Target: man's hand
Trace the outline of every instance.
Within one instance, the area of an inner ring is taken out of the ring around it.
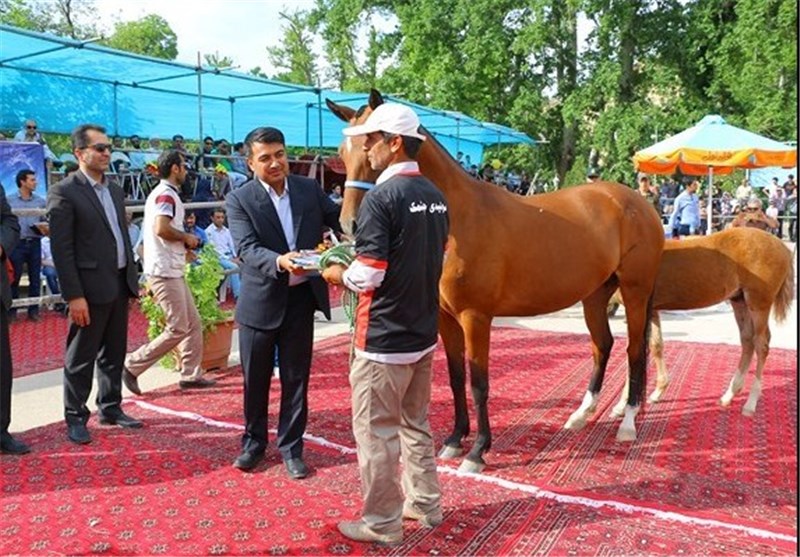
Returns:
[[[90,316],[88,304],[86,298],[83,297],[69,300],[69,316],[74,323],[80,327],[84,327],[90,325]]]
[[[192,249],[196,248],[199,244],[200,240],[196,235],[190,233],[186,233],[184,237],[184,243],[188,249]]]
[[[295,274],[302,274],[306,271],[302,267],[294,263],[293,259],[301,257],[300,253],[296,251],[291,251],[282,255],[277,258],[277,262],[279,269]]]
[[[345,265],[337,264],[333,264],[325,268],[322,272],[322,278],[330,284],[335,285],[339,285],[343,284],[343,274],[346,269]]]

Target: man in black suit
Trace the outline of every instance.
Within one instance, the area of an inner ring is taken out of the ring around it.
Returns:
[[[10,265],[10,256],[20,238],[20,226],[17,218],[12,212],[6,198],[3,186],[0,183],[0,452],[11,454],[24,454],[30,451],[27,445],[13,438],[8,432],[11,415],[11,392],[13,376],[13,370],[10,345],[8,311],[11,306],[12,300],[10,281],[7,270]]]
[[[99,423],[137,429],[143,424],[122,412],[121,380],[127,340],[129,299],[138,296],[137,272],[126,224],[123,192],[118,186],[108,183],[103,174],[109,166],[111,145],[103,127],[85,123],[74,130],[71,137],[74,154],[78,160],[80,170],[51,187],[48,193],[48,209],[51,232],[51,248],[64,299],[68,302],[71,321],[67,339],[64,372],[64,392],[65,414],[69,440],[83,445],[92,441],[85,425],[90,415],[86,403],[91,390],[95,362],[98,369],[98,393]]]
[[[311,276],[293,262],[301,249],[313,249],[321,243],[324,225],[339,231],[339,207],[329,199],[315,180],[290,174],[283,133],[274,128],[263,127],[250,132],[245,141],[249,166],[255,177],[229,194],[226,200],[229,226],[240,258],[241,290],[236,309],[236,319],[239,324],[240,351],[244,375],[244,409],[246,429],[242,439],[242,452],[233,465],[241,470],[251,470],[262,460],[267,444],[267,404],[276,347],[278,351],[281,387],[281,402],[278,428],[277,445],[292,479],[306,478],[309,471],[302,458],[303,440],[308,414],[307,395],[313,344],[314,314],[318,308],[331,318],[327,287],[319,275]]]

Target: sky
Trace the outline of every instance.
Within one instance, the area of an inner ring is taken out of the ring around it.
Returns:
[[[314,6],[314,0],[201,0],[194,2],[176,2],[168,0],[98,0],[96,7],[101,24],[109,35],[113,30],[113,23],[118,20],[125,21],[137,20],[146,15],[157,14],[164,18],[176,34],[178,41],[178,61],[196,65],[198,50],[203,55],[218,52],[220,57],[227,56],[233,59],[239,71],[244,73],[259,65],[269,76],[277,72],[269,63],[266,51],[266,46],[277,46],[283,35],[280,11],[290,13],[296,10],[308,10]]]

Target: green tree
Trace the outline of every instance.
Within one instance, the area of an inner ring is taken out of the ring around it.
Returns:
[[[234,65],[234,60],[226,55],[220,56],[219,52],[217,51],[212,54],[205,54],[204,59],[207,65],[220,69],[227,68],[232,68]]]
[[[283,70],[275,75],[273,79],[297,84],[314,86],[319,83],[318,69],[316,63],[316,57],[311,48],[313,37],[313,27],[310,14],[302,11],[297,11],[290,13],[280,12],[279,16],[285,23],[283,28],[284,35],[280,46],[267,47],[268,59],[277,68]]]
[[[95,0],[0,0],[0,23],[40,32],[45,32],[80,40],[88,39],[98,35],[97,28],[93,22],[95,11]]]
[[[154,14],[150,14],[134,21],[120,22],[116,23],[113,34],[107,39],[102,42],[110,47],[148,56],[170,60],[174,60],[178,55],[177,42],[177,36],[163,17]]]

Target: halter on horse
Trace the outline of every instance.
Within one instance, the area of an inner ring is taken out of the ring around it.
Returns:
[[[594,369],[584,401],[564,426],[569,429],[580,429],[595,410],[613,340],[606,315],[607,301],[618,286],[627,302],[628,352],[630,390],[623,420],[616,437],[620,442],[636,439],[635,418],[644,397],[647,356],[647,327],[651,312],[651,299],[664,240],[660,218],[637,192],[620,184],[602,182],[529,197],[518,196],[474,179],[428,134],[417,159],[421,170],[444,194],[448,203],[451,228],[443,274],[440,283],[440,332],[446,352],[455,406],[455,425],[441,456],[460,456],[463,438],[469,434],[464,354],[469,361],[472,392],[477,414],[478,436],[461,469],[479,472],[485,465],[482,455],[492,447],[488,411],[488,362],[492,317],[546,314],[582,301],[585,319],[591,335]],[[348,138],[339,148],[347,169],[347,179],[340,221],[345,231],[351,234],[357,210],[368,186],[375,181],[377,173],[371,169],[363,149],[363,137]],[[384,99],[373,89],[367,106],[358,111],[326,101],[332,112],[352,125],[362,122]]]

